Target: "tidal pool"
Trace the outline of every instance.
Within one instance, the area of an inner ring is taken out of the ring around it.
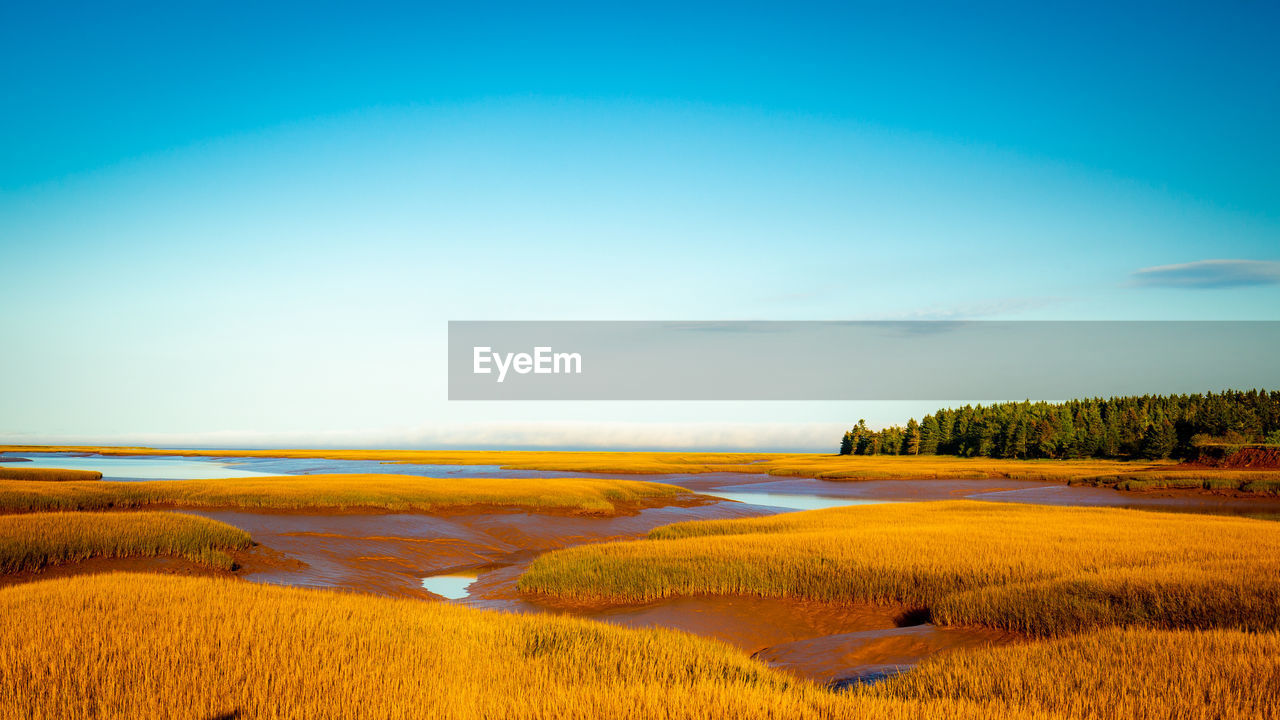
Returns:
[[[793,510],[812,510],[854,505],[878,504],[885,501],[860,499],[844,497],[832,497],[812,495],[764,492],[732,492],[710,491],[711,496],[757,506]]]
[[[459,600],[467,598],[469,594],[468,587],[478,578],[478,573],[474,571],[461,571],[453,573],[431,576],[422,579],[421,583],[423,588],[433,593],[452,600]]]

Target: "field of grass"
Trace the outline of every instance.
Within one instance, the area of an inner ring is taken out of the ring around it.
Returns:
[[[183,557],[210,567],[232,569],[232,559],[225,551],[246,548],[253,544],[247,533],[224,523],[201,517],[166,512],[106,513],[72,513],[56,512],[0,517],[0,573],[7,574],[37,570],[46,566],[78,561],[96,557],[149,557],[163,555]]]
[[[689,494],[688,490],[667,484],[623,480],[563,478],[536,479],[433,478],[390,474],[348,474],[344,475],[315,475],[172,481],[30,483],[18,481],[0,481],[0,511],[92,510],[157,506],[186,507],[238,507],[285,510],[314,509],[404,511],[435,511],[479,506],[612,515],[630,504],[666,499]]]
[[[948,654],[884,684],[836,694],[768,668],[726,645],[667,629],[628,629],[559,616],[493,613],[445,604],[250,584],[226,579],[114,574],[44,581],[0,590],[0,715],[35,718],[380,718],[425,717],[458,720],[486,718],[626,720],[700,718],[875,718],[879,720],[1081,720],[1098,717],[1139,720],[1235,718],[1270,720],[1278,717],[1273,695],[1280,674],[1280,645],[1275,634],[1169,631],[1110,631],[1048,643]]]
[[[1058,507],[966,501],[949,501],[844,507],[752,519],[690,522],[656,528],[646,540],[579,546],[549,553],[535,560],[519,582],[521,590],[578,599],[629,602],[696,594],[781,596],[830,601],[893,602],[928,609],[938,624],[978,624],[1043,635],[1073,632],[1098,626],[1128,624],[1165,628],[1205,628],[1280,629],[1280,525],[1262,520],[1112,509]]]
[[[935,456],[851,456],[793,453],[731,453],[620,451],[479,451],[303,450],[298,449],[225,451],[156,449],[132,447],[74,446],[0,446],[0,451],[89,452],[110,455],[163,455],[213,457],[235,456],[258,457],[322,458],[407,463],[474,465],[496,465],[511,469],[544,470],[601,473],[647,474],[728,472],[755,473],[839,480],[874,479],[980,478],[1043,479],[1065,480],[1126,472],[1153,467],[1169,467],[1171,463],[1131,463],[1104,460],[1052,461],[1005,460]]]
[[[993,708],[1006,707],[1016,712],[1039,709],[1073,717],[1099,716],[1119,720],[1215,720],[1227,718],[1280,719],[1280,635],[1273,633],[1247,633],[1236,631],[1164,631],[1141,629],[1110,629],[1064,639],[943,655],[927,660],[909,673],[858,690],[863,697],[975,701]]]
[[[1237,470],[1222,468],[1199,468],[1192,470],[1163,470],[1135,473],[1128,473],[1112,476],[1106,475],[1074,481],[1083,484],[1114,486],[1117,490],[1134,491],[1177,489],[1208,490],[1228,490],[1256,494],[1280,494],[1280,472],[1273,470]]]
[[[46,468],[33,468],[0,466],[0,480],[36,481],[55,482],[78,481],[82,482],[99,480],[103,477],[101,472],[85,470]]]
[[[629,630],[571,618],[490,613],[451,605],[259,585],[223,579],[113,574],[45,581],[0,590],[0,716],[42,718],[515,718],[643,719],[648,718],[826,718],[863,716],[894,720],[1030,718],[1033,714],[994,714],[970,704],[840,696],[769,669],[728,646],[667,629]]]
[[[644,474],[723,472],[768,472],[762,464],[793,458],[826,457],[797,454],[580,451],[436,451],[337,449],[315,450],[308,449],[228,450],[223,451],[100,446],[12,446],[0,446],[0,452],[74,452],[110,455],[161,455],[195,457],[276,457],[310,459],[364,460],[391,463],[410,463],[464,465],[496,465],[510,469],[546,470],[601,473]]]
[[[783,477],[805,477],[836,481],[899,479],[1008,479],[1110,485],[1134,480],[1120,489],[1177,488],[1185,485],[1141,485],[1143,481],[1167,476],[1198,480],[1201,487],[1227,487],[1247,492],[1280,493],[1280,470],[1233,470],[1222,468],[1199,468],[1182,470],[1172,461],[1063,460],[1010,460],[940,456],[850,456],[791,453],[683,453],[679,452],[469,451],[322,450],[293,449],[217,451],[88,446],[0,446],[0,451],[44,451],[93,452],[108,455],[166,455],[212,457],[230,456],[346,459],[401,463],[495,465],[510,469],[562,471],[592,473],[655,474],[724,472],[763,473]]]

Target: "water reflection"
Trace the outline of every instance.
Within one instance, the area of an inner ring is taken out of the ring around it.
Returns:
[[[753,505],[791,510],[812,510],[854,505],[878,504],[884,501],[859,499],[844,497],[830,497],[814,495],[761,492],[726,492],[712,491],[711,496]]]
[[[218,479],[264,477],[270,474],[246,469],[219,460],[168,456],[77,456],[61,454],[38,454],[4,453],[4,457],[23,457],[30,461],[4,465],[11,467],[32,468],[52,468],[97,471],[102,473],[105,480],[135,481],[139,480]]]
[[[25,458],[31,462],[13,463],[13,466],[95,470],[103,473],[105,480],[213,479],[321,474],[398,474],[436,477],[525,478],[560,477],[586,477],[594,474],[557,471],[511,470],[495,465],[448,465],[410,464],[368,460],[345,460],[322,458],[237,457],[124,456],[58,452],[0,452],[0,458]]]
[[[460,571],[452,573],[427,577],[422,579],[421,584],[428,591],[452,600],[465,599],[468,595],[468,588],[477,578],[478,574],[474,571]]]

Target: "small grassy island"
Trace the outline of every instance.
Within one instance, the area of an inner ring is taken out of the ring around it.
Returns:
[[[582,599],[633,603],[685,594],[760,595],[846,602],[890,602],[925,608],[936,623],[977,624],[1049,636],[1107,625],[1139,625],[1163,628],[1280,629],[1280,529],[1272,521],[1109,509],[953,501],[853,506],[748,519],[691,522],[659,527],[645,540],[587,545],[552,552],[538,558],[519,582],[525,591]]]
[[[428,512],[486,507],[555,512],[610,514],[650,502],[663,502],[693,493],[674,485],[623,480],[576,478],[517,479],[439,478],[391,474],[337,474],[195,480],[132,482],[69,482],[42,484],[0,480],[0,511],[99,510],[114,508],[173,507],[206,508],[236,507],[275,510],[363,510]]]

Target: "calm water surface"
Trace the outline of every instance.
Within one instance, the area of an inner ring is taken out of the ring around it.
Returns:
[[[478,578],[478,573],[473,571],[463,571],[454,573],[431,576],[421,579],[422,587],[431,592],[452,600],[459,600],[469,597],[468,587]]]
[[[766,492],[730,492],[712,491],[706,494],[725,499],[763,507],[797,511],[823,509],[843,506],[877,504],[887,501],[813,495]]]
[[[193,458],[166,456],[80,456],[50,453],[44,454],[3,453],[5,457],[26,457],[30,462],[4,463],[8,467],[54,468],[97,471],[102,473],[105,480],[128,481],[198,479],[221,479],[259,477],[271,475],[218,459]]]

